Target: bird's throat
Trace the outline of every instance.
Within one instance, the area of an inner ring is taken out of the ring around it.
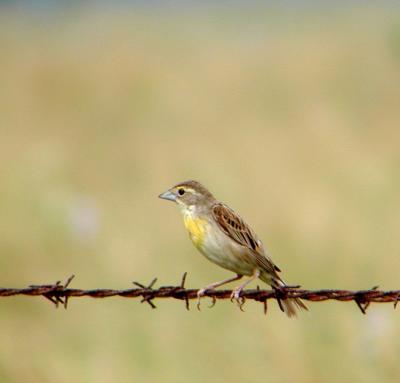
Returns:
[[[197,248],[201,247],[202,243],[203,243],[205,234],[206,226],[207,221],[187,212],[184,216],[184,223],[185,227],[188,231],[190,237],[193,243]]]

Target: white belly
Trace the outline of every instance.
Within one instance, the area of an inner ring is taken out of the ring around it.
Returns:
[[[241,275],[252,275],[255,267],[254,263],[251,260],[251,255],[249,254],[249,250],[226,237],[224,233],[220,232],[216,236],[214,231],[215,227],[211,232],[209,231],[205,237],[203,243],[198,248],[207,259],[223,268],[230,270]]]

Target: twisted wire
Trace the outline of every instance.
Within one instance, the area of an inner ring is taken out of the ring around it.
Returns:
[[[184,301],[187,309],[189,309],[189,300],[197,299],[198,289],[185,289],[186,273],[184,273],[180,284],[176,286],[162,286],[158,288],[154,288],[157,278],[153,279],[147,286],[138,282],[133,282],[136,287],[128,289],[108,289],[100,288],[87,290],[68,287],[75,276],[71,276],[63,285],[60,280],[53,284],[34,285],[24,288],[0,288],[0,297],[8,297],[20,295],[29,296],[41,296],[51,301],[57,306],[61,304],[66,308],[70,298],[86,297],[97,298],[123,297],[128,298],[141,298],[141,303],[146,302],[153,308],[157,308],[152,300],[160,298],[171,298]],[[273,290],[251,289],[241,291],[241,301],[239,305],[241,309],[246,300],[253,300],[264,304],[264,311],[267,312],[267,300],[276,299],[280,305],[281,300],[292,298],[300,298],[307,301],[318,302],[329,300],[334,300],[343,302],[354,301],[364,315],[370,303],[393,303],[395,308],[400,298],[400,290],[381,291],[377,286],[370,289],[357,291],[336,289],[304,290],[296,286],[277,291]],[[214,305],[216,301],[231,298],[232,290],[207,290],[203,295],[212,299]]]

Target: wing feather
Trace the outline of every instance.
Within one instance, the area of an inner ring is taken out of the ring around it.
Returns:
[[[222,231],[237,243],[249,249],[259,267],[267,271],[273,275],[280,271],[280,270],[266,254],[262,243],[258,238],[255,232],[245,222],[241,217],[225,204],[222,203],[218,203],[213,206],[212,211],[215,220]]]

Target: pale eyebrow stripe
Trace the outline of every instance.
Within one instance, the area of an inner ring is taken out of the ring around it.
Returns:
[[[196,191],[192,188],[188,187],[184,185],[180,185],[182,186],[178,186],[174,189],[178,189],[183,188],[187,191],[195,193]]]

